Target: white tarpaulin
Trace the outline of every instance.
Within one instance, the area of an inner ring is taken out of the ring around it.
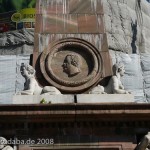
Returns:
[[[148,102],[150,102],[150,54],[142,54],[141,57],[141,64],[143,71],[144,84],[144,88],[146,96]]]
[[[12,103],[12,98],[13,94],[14,94],[18,91],[22,90],[23,88],[24,82],[24,78],[21,76],[20,71],[20,67],[21,63],[28,63],[29,65],[29,55],[25,56],[20,56],[11,55],[7,56],[0,56],[0,104],[7,104]]]
[[[0,34],[0,55],[29,55],[33,53],[34,37],[34,30],[31,30],[23,29],[21,30],[12,31],[3,33]]]

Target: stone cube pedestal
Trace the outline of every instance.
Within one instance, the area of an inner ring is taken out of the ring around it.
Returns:
[[[62,104],[70,103],[74,103],[74,95],[49,95],[43,94],[45,95],[14,95],[13,98],[13,104],[39,104],[42,99],[43,99],[48,103],[50,102],[52,104],[60,103],[60,104],[64,103]]]
[[[134,102],[134,95],[130,94],[78,94],[77,97],[77,103],[94,103],[92,104],[99,103],[127,103]]]

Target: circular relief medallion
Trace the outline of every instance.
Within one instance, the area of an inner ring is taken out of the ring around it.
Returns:
[[[71,93],[83,91],[89,88],[94,84],[101,78],[102,68],[102,60],[101,56],[99,52],[93,45],[86,41],[81,39],[73,38],[67,38],[58,41],[52,44],[46,49],[42,52],[40,59],[40,68],[43,75],[46,80],[52,85],[63,91]]]

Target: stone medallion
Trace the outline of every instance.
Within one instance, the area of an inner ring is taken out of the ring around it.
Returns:
[[[102,60],[101,56],[99,52],[93,45],[86,41],[81,39],[73,38],[65,38],[67,39],[62,39],[56,42],[52,43],[51,44],[48,48],[43,51],[40,58],[40,68],[43,75],[47,82],[61,90],[69,93],[78,92],[85,90],[89,88],[100,80],[102,72]]]

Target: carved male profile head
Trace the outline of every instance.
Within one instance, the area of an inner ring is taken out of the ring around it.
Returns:
[[[69,54],[65,57],[62,67],[63,65],[64,73],[65,71],[68,75],[68,77],[74,76],[81,72],[80,68],[81,64],[81,61],[78,55],[76,54]]]

